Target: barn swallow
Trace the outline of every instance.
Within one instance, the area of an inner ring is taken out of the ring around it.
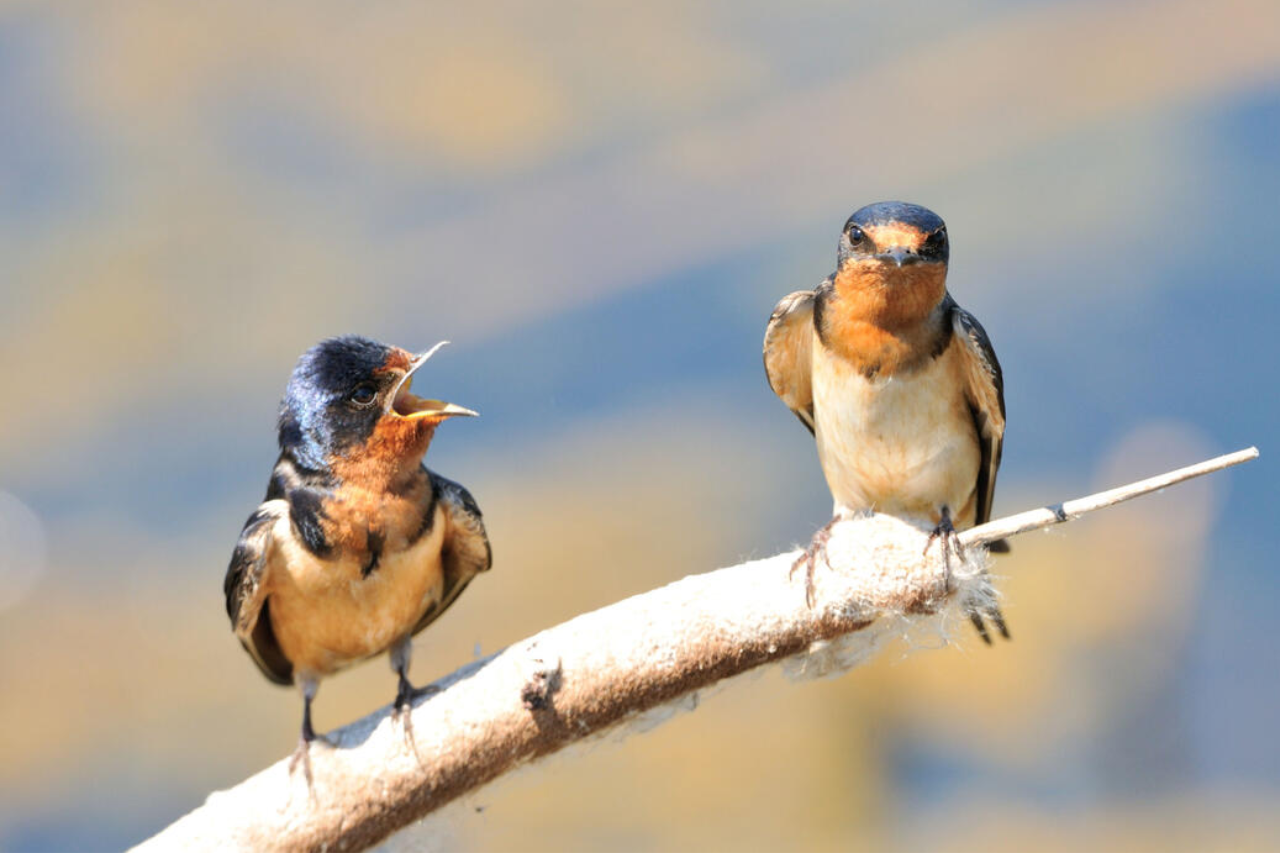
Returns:
[[[300,686],[304,703],[301,738],[289,769],[302,760],[310,781],[311,705],[321,678],[387,650],[399,681],[394,705],[398,716],[422,693],[408,679],[412,637],[433,622],[453,603],[476,574],[491,568],[491,551],[480,510],[467,489],[427,469],[422,461],[438,425],[450,417],[476,415],[471,409],[409,393],[413,375],[441,345],[419,355],[353,335],[325,340],[301,355],[281,403],[278,426],[280,452],[263,502],[245,523],[225,577],[226,608],[235,634],[264,675],[275,684]]]
[[[860,208],[847,220],[839,240],[837,270],[814,290],[791,293],[779,302],[769,320],[762,349],[769,385],[816,438],[819,460],[834,501],[834,519],[817,534],[796,565],[807,566],[807,593],[812,596],[813,570],[836,521],[845,514],[869,511],[927,519],[935,526],[928,543],[941,538],[945,559],[959,546],[954,530],[989,520],[1005,426],[1002,371],[982,324],[955,303],[946,288],[950,244],[943,220],[927,208],[899,202],[882,202]],[[984,642],[992,642],[982,616],[988,617],[1005,639],[1010,636],[1000,611],[993,606],[968,613]],[[1003,539],[988,546],[991,551],[1008,551]]]

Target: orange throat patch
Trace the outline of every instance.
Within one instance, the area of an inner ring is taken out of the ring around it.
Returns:
[[[861,260],[848,263],[834,277],[833,290],[823,307],[821,336],[824,343],[866,375],[886,376],[916,367],[935,354],[940,332],[939,323],[931,322],[935,311],[946,295],[946,267],[941,264],[926,263],[897,267],[878,260]]]
[[[374,491],[395,490],[415,475],[433,437],[438,421],[426,418],[412,419],[385,415],[377,424],[372,434],[364,445],[354,448],[342,456],[335,456],[330,459],[330,468],[341,481]]]
[[[325,538],[339,551],[364,555],[371,546],[371,537],[376,537],[380,548],[392,553],[407,547],[422,527],[424,509],[429,505],[431,482],[420,464],[438,423],[430,421],[388,417],[380,421],[367,442],[344,455],[331,458],[329,465],[341,484],[324,507]]]

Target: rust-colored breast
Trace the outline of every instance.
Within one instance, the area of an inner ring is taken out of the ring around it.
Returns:
[[[849,262],[834,278],[832,294],[824,306],[822,338],[826,345],[867,376],[887,376],[917,368],[937,354],[943,333],[950,333],[937,309],[946,294],[945,267],[938,264],[919,264],[900,268],[874,260]]]

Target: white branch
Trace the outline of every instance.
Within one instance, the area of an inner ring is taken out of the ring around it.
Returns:
[[[213,793],[204,804],[140,846],[144,850],[203,849],[361,849],[509,771],[716,683],[768,663],[789,659],[802,673],[821,675],[856,664],[873,653],[881,640],[919,624],[943,633],[965,606],[990,601],[985,550],[973,547],[947,567],[937,546],[925,555],[926,529],[885,515],[844,520],[836,526],[827,551],[831,566],[818,565],[813,607],[806,605],[803,570],[790,576],[798,551],[687,578],[581,616],[459,670],[435,683],[443,692],[419,701],[412,712],[413,744],[386,708],[336,731],[313,745],[314,786],[309,790],[301,773],[290,774],[284,759],[228,791]],[[1252,449],[1126,487],[996,521],[961,535],[969,543],[984,542],[1055,523],[1258,455]]]
[[[960,534],[961,542],[965,545],[990,542],[1025,532],[1073,520],[1087,513],[1114,505],[1185,481],[1257,458],[1260,454],[1256,446],[1245,449],[1123,486],[1059,504],[1019,513],[972,528]]]

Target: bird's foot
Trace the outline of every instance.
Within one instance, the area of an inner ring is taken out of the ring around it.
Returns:
[[[817,562],[819,558],[830,568],[830,564],[827,555],[827,546],[831,538],[835,525],[841,520],[841,516],[837,515],[815,533],[810,543],[793,563],[789,573],[789,577],[794,577],[796,571],[801,565],[805,566],[805,597],[807,606],[812,608],[814,604],[815,587],[814,580]]]
[[[936,539],[940,540],[943,553],[944,562],[949,578],[951,570],[951,557],[953,553],[962,559],[965,557],[965,551],[952,522],[948,508],[943,507],[940,521],[930,534],[924,550],[926,555]],[[988,645],[994,644],[985,621],[989,620],[1003,638],[1007,640],[1011,638],[1007,625],[998,606],[993,603],[981,606],[970,603],[964,607],[982,641]]]
[[[406,677],[401,674],[396,697],[393,706],[392,718],[399,720],[403,726],[406,744],[414,755],[418,754],[412,721],[412,705],[417,699],[439,693],[441,689],[431,684],[420,688],[413,687]]]
[[[398,714],[409,709],[417,699],[439,693],[441,689],[434,685],[428,685],[418,688],[413,687],[406,678],[401,678],[394,704],[395,713]]]

